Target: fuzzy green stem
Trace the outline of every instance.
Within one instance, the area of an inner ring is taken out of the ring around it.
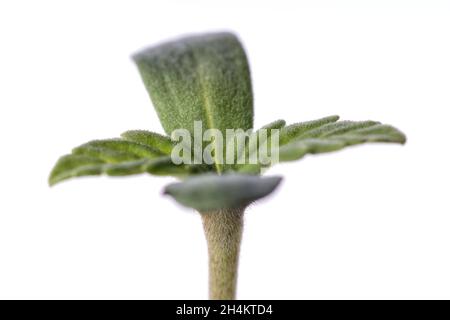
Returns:
[[[237,274],[240,246],[242,236],[244,208],[238,209],[224,209],[210,212],[206,212],[201,214],[208,247],[209,259],[209,298],[213,300],[228,300],[235,299],[236,293]]]

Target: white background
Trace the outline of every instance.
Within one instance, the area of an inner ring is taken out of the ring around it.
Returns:
[[[114,137],[128,129],[162,130],[130,55],[140,48],[186,33],[221,30],[238,32],[248,52],[253,78],[257,127],[280,117],[293,122],[335,114],[350,120],[377,120],[393,124],[408,134],[408,142],[404,147],[396,145],[367,145],[275,167],[267,173],[286,176],[282,188],[247,211],[240,268],[238,298],[246,299],[450,298],[449,116],[450,102],[450,10],[449,1],[245,1],[131,1],[3,1],[0,5],[0,125],[1,137],[0,214],[0,298],[65,298],[207,299],[207,251],[199,217],[160,194],[162,187],[173,179],[142,176],[127,178],[88,178],[73,180],[49,189],[46,177],[57,158],[89,139]]]

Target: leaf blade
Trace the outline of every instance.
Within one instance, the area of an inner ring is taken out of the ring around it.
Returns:
[[[160,134],[145,130],[130,130],[121,134],[122,138],[128,141],[134,142],[146,145],[159,151],[163,154],[170,155],[174,144],[169,137]]]
[[[274,176],[272,177],[262,177],[240,174],[229,174],[223,175],[205,174],[190,178],[182,182],[170,184],[164,189],[164,194],[170,195],[181,205],[205,212],[211,210],[227,208],[234,208],[247,205],[252,202],[266,196],[275,190],[281,182],[281,177]]]
[[[130,161],[137,160],[143,158],[153,158],[161,156],[163,154],[154,148],[139,143],[117,139],[105,139],[103,140],[93,140],[79,146],[72,150],[72,154],[84,155],[99,158],[110,163],[116,163],[129,160]]]
[[[176,165],[172,162],[170,157],[162,153],[162,151],[152,146],[137,142],[118,139],[104,139],[102,140],[92,140],[73,149],[71,154],[65,155],[58,160],[51,171],[48,180],[50,186],[71,178],[94,175],[124,176],[144,173],[148,173],[153,175],[183,177],[193,173],[201,172],[203,169],[198,166],[190,165]]]
[[[81,176],[90,175],[97,175],[101,173],[101,167],[105,162],[99,159],[86,156],[82,155],[74,155],[71,154],[60,157],[51,171],[48,181],[49,185],[52,186],[67,179]]]
[[[293,140],[299,136],[324,125],[335,122],[339,120],[339,116],[335,115],[314,120],[303,122],[295,123],[285,127],[281,129],[280,136],[280,145],[285,144]]]
[[[211,33],[191,36],[168,42],[155,47],[149,48],[137,53],[133,57],[165,131],[169,136],[175,129],[186,128],[193,134],[194,120],[201,120],[205,128],[215,128],[220,130],[224,133],[226,129],[239,128],[246,130],[253,127],[253,98],[249,67],[246,55],[238,39],[232,33]]]
[[[380,142],[405,144],[406,140],[406,136],[400,131],[394,127],[373,121],[361,121],[359,122],[345,121],[327,124],[309,131],[288,143],[280,147],[279,152],[279,158],[280,162],[287,161],[292,161],[300,159],[307,154],[313,154],[324,153],[341,150],[346,147],[366,143]]]

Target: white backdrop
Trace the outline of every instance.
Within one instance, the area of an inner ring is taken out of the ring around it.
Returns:
[[[143,176],[118,179],[102,177],[73,180],[49,189],[47,176],[56,159],[73,147],[90,139],[115,137],[129,128],[163,131],[129,55],[141,48],[172,37],[194,32],[229,30],[238,33],[248,52],[253,78],[257,127],[279,117],[294,122],[335,114],[350,120],[377,120],[397,126],[409,136],[405,147],[394,145],[368,145],[275,167],[267,173],[286,176],[282,188],[247,211],[240,268],[238,297],[244,299],[389,298],[450,298],[450,232],[448,124],[450,101],[450,10],[449,1],[303,1],[220,1],[18,1],[0,3],[0,112],[1,150],[0,209],[0,298],[66,298],[207,299],[207,251],[199,217],[160,194],[162,187],[172,179]]]

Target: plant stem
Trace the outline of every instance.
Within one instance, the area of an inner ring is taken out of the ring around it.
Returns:
[[[240,246],[242,235],[244,207],[237,209],[223,209],[215,211],[201,213],[203,225],[208,247],[209,259],[209,298],[213,300],[228,300],[235,299],[236,291],[237,274]]]

